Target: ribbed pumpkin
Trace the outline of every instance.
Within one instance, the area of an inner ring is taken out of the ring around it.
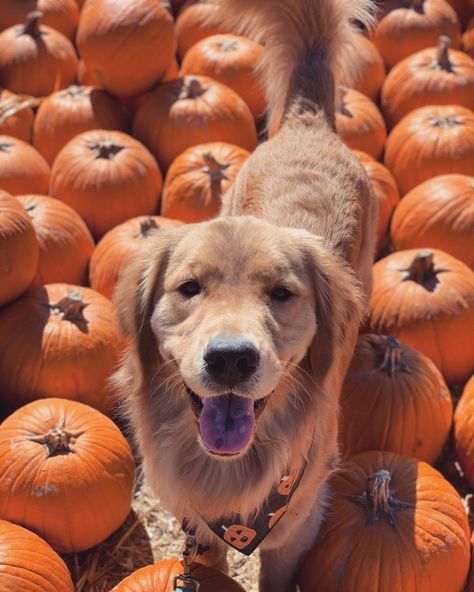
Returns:
[[[39,254],[39,246],[33,225],[22,205],[14,198],[0,190],[0,306],[20,296],[28,287],[35,276],[38,264]]]
[[[182,60],[187,51],[196,43],[210,36],[229,32],[224,28],[209,22],[217,10],[212,1],[204,0],[199,0],[183,7],[176,20],[177,53],[180,60]]]
[[[109,592],[171,592],[175,577],[183,574],[183,567],[180,559],[165,559],[157,562],[156,564],[147,566],[136,571],[126,578]],[[206,566],[195,563],[191,566],[190,575],[200,583],[199,592],[245,592],[242,587],[228,576],[217,570]]]
[[[43,157],[29,144],[16,138],[9,136],[0,136],[0,189],[6,191],[12,195],[16,195],[30,193],[35,193],[44,194],[48,193],[50,178],[50,167]]]
[[[181,67],[181,75],[200,75],[207,76],[222,83],[231,88],[241,97],[245,100],[254,118],[259,121],[266,113],[266,102],[263,87],[256,69],[264,51],[263,46],[244,37],[230,34],[221,34],[205,38],[194,45],[189,49],[184,58]]]
[[[34,116],[32,106],[36,106],[37,100],[33,98],[14,94],[6,90],[0,91],[0,135],[5,135],[14,137],[27,142],[31,141]]]
[[[251,113],[244,101],[233,90],[207,77],[195,76],[188,76],[161,85],[146,97],[137,109],[133,125],[133,134],[148,147],[157,159],[162,169],[166,170],[174,159],[186,149],[197,144],[218,141],[231,143],[251,151],[256,148],[257,138],[255,124]]]
[[[355,90],[342,87],[340,90],[340,102],[338,110],[336,110],[336,128],[337,132],[345,143],[352,149],[364,151],[377,160],[381,158],[387,136],[385,124],[380,112],[374,103],[365,95]]]
[[[15,409],[23,404],[39,398],[56,397],[78,400],[88,404],[106,413],[111,413],[115,406],[115,396],[112,388],[107,381],[117,367],[125,346],[125,341],[120,331],[114,307],[108,299],[91,289],[67,284],[50,284],[30,291],[0,310],[0,398],[3,409]]]
[[[175,159],[169,168],[166,176],[162,200],[162,215],[188,222],[199,222],[217,216],[221,206],[221,197],[233,183],[243,163],[249,157],[249,152],[237,146],[220,142],[192,146]]]
[[[74,586],[69,572],[66,565],[59,555],[43,540],[37,535],[22,527],[4,520],[0,520],[0,591],[8,592],[74,592]]]
[[[39,245],[39,262],[33,285],[38,286],[45,284],[57,282],[63,282],[82,285],[87,282],[87,272],[89,259],[94,249],[94,243],[87,227],[81,217],[69,206],[54,198],[38,195],[26,195],[16,197],[27,212],[34,226]]]
[[[474,270],[474,250],[472,242],[474,234],[474,176],[457,175],[453,174],[439,176],[424,182],[413,189],[405,196],[396,209],[391,223],[390,238],[396,250],[430,247],[441,249],[460,260]]]
[[[439,41],[437,48],[426,49],[406,58],[400,62],[391,70],[384,83],[381,95],[381,107],[387,126],[392,127],[397,123],[407,114],[417,108],[427,105],[461,105],[470,109],[474,109],[474,60],[462,52],[448,49],[450,42],[449,38],[442,36]]]
[[[461,397],[456,408],[454,419],[454,433],[456,454],[465,478],[471,488],[474,488],[474,459],[473,455],[474,441],[474,374],[465,386]]]
[[[89,86],[79,86],[73,85],[66,89],[56,92],[42,101],[35,118],[33,144],[51,165],[61,149],[73,138],[83,132],[96,129],[117,130],[127,132],[130,126],[130,115],[123,105],[106,91]]]
[[[352,360],[342,386],[340,401],[341,405],[339,435],[341,453],[345,460],[358,453],[374,450],[382,450],[417,458],[433,464],[438,457],[448,436],[452,422],[453,406],[449,391],[440,373],[431,360],[419,352],[407,347],[391,336],[366,334],[359,337]]]
[[[114,0],[96,0],[92,2],[86,2],[82,10],[77,35],[77,46],[82,59],[93,76],[98,79],[105,89],[118,96],[131,97],[144,92],[163,78],[173,58],[175,49],[173,18],[167,9],[158,0],[135,0],[131,2],[118,2]]]
[[[96,239],[118,224],[134,216],[154,213],[158,209],[162,183],[161,173],[153,157],[145,147],[129,135],[118,131],[92,130],[81,134],[72,139],[59,153],[53,165],[51,177],[50,194],[60,199],[75,209],[83,218]]]
[[[438,40],[441,35],[446,35],[451,38],[453,48],[460,48],[461,34],[458,18],[453,8],[444,0],[391,0],[383,4],[383,16],[379,22],[373,34],[373,41],[383,58],[387,67],[391,68],[403,59],[423,49],[436,46]]]
[[[0,85],[16,93],[37,96],[45,96],[59,89],[66,87],[74,82],[78,67],[78,62],[73,45],[66,37],[51,27],[40,25],[42,13],[37,10],[28,15],[24,24],[18,24],[0,33]]]
[[[103,236],[94,251],[90,261],[89,281],[92,288],[112,300],[115,287],[122,269],[130,260],[145,240],[152,236],[162,228],[168,228],[180,226],[181,222],[177,220],[173,220],[159,216],[140,216],[129,220],[115,227]]]
[[[422,182],[437,175],[452,173],[472,175],[474,170],[474,112],[464,107],[452,105],[453,106],[430,106],[419,108],[405,116],[394,128],[389,135],[386,144],[384,162],[394,175],[402,196]]]
[[[79,17],[79,9],[76,0],[2,0],[2,9],[0,12],[0,31],[15,25],[24,21],[28,14],[36,10],[41,11],[43,15],[42,20],[42,24],[52,28],[61,33],[74,42],[75,34]]]
[[[388,241],[388,233],[390,221],[394,210],[399,202],[400,198],[395,180],[388,169],[365,152],[354,150],[354,153],[364,167],[371,183],[372,188],[378,203],[379,210],[377,228],[377,252],[385,247]]]
[[[351,61],[351,66],[349,75],[355,71],[355,78],[350,80],[342,79],[342,83],[362,93],[374,101],[378,100],[379,93],[385,78],[385,67],[384,62],[378,50],[368,38],[363,35],[358,35],[354,40],[355,47],[350,57]]]
[[[455,384],[466,380],[474,370],[474,349],[471,344],[474,331],[474,272],[463,263],[442,251],[434,249],[411,249],[393,253],[375,263],[373,270],[373,288],[369,311],[369,330],[377,334],[394,335],[407,345],[423,353],[431,359],[442,373],[448,384]]]
[[[330,480],[331,493],[326,510],[326,519],[316,545],[307,556],[299,577],[300,592],[363,592],[461,592],[469,570],[469,528],[463,504],[457,492],[440,473],[424,462],[387,452],[367,452],[356,456],[342,464]]]
[[[102,542],[122,524],[130,511],[135,471],[133,456],[127,441],[114,423],[98,411],[78,402],[61,399],[46,399],[28,404],[10,415],[0,426],[0,517],[25,526],[44,538],[55,550],[64,553],[82,551]]]
[[[472,58],[474,58],[474,15],[469,22],[467,28],[462,37],[462,50]]]

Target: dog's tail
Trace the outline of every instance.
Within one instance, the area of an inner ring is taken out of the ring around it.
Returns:
[[[267,99],[270,122],[285,116],[292,105],[299,104],[303,111],[316,108],[324,110],[328,118],[332,120],[334,115],[335,82],[349,70],[348,59],[356,32],[354,23],[358,22],[369,28],[373,21],[373,0],[214,0],[218,5],[217,17],[224,25],[266,45],[261,67]]]

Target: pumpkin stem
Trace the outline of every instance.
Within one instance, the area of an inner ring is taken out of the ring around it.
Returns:
[[[353,116],[352,112],[351,112],[347,106],[346,100],[346,96],[348,92],[348,88],[345,86],[341,86],[339,87],[340,95],[339,93],[340,99],[340,103],[339,110],[342,115],[352,118]]]
[[[8,152],[9,148],[13,147],[12,146],[12,144],[8,142],[0,142],[0,152]]]
[[[24,24],[21,30],[21,34],[29,35],[32,37],[38,36],[41,33],[39,28],[40,22],[39,22],[43,15],[42,11],[31,11],[27,16]]]
[[[72,290],[69,294],[64,297],[57,303],[49,305],[52,312],[58,315],[61,319],[73,322],[79,322],[84,323],[86,320],[82,313],[83,309],[89,304],[84,302],[81,294],[77,290]]]
[[[124,146],[120,146],[115,144],[109,140],[104,140],[98,143],[89,145],[89,149],[94,153],[96,159],[102,158],[108,160],[112,159],[113,157],[124,149]]]
[[[428,278],[432,278],[435,274],[433,255],[433,251],[430,249],[423,249],[416,254],[407,270],[403,270],[406,274],[403,280],[411,280],[423,285]]]
[[[39,105],[39,100],[35,98],[31,97],[16,95],[11,96],[0,101],[0,124],[3,124],[6,120],[27,108]]]
[[[386,370],[389,375],[393,375],[396,371],[403,367],[401,360],[401,350],[400,345],[397,339],[393,336],[388,336],[386,342],[384,354],[384,358],[380,367],[382,369]]]
[[[230,167],[230,163],[228,164],[223,164],[217,161],[211,153],[206,153],[202,155],[206,165],[206,166],[202,168],[203,172],[209,175],[211,186],[212,189],[217,191],[221,194],[221,181],[225,179],[225,180],[229,180],[225,173],[226,170]]]
[[[61,93],[63,94],[61,95],[70,97],[74,99],[78,99],[82,97],[87,94],[87,88],[83,86],[77,85],[71,85]]]
[[[184,99],[195,99],[199,97],[204,94],[205,90],[202,86],[199,80],[195,79],[196,78],[192,78],[185,81],[182,91],[179,98]]]
[[[156,230],[160,228],[156,223],[154,219],[150,217],[140,222],[140,231],[133,236],[136,238],[147,238]]]
[[[75,451],[74,445],[78,437],[82,435],[85,431],[78,431],[72,432],[64,429],[65,418],[63,418],[56,427],[49,430],[46,434],[28,437],[28,440],[44,445],[48,452],[48,458],[60,455],[64,455],[76,452]]]
[[[227,40],[222,40],[218,45],[225,51],[233,51],[237,49],[238,45],[237,41],[236,40],[232,40],[226,39]]]
[[[451,128],[457,125],[463,125],[465,122],[464,118],[459,116],[455,117],[440,117],[430,116],[429,121],[430,125],[436,126],[447,129]]]
[[[416,12],[423,13],[424,11],[424,1],[426,0],[409,0],[409,7],[416,11]]]
[[[448,51],[451,44],[451,40],[448,36],[442,35],[439,39],[437,49],[437,55],[436,59],[433,63],[432,67],[436,69],[444,70],[448,72],[452,72],[452,65],[449,59],[449,55]]]

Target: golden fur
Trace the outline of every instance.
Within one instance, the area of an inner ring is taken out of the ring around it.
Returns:
[[[337,461],[337,417],[340,386],[349,362],[370,289],[377,209],[363,168],[334,133],[334,71],[338,72],[340,58],[353,35],[348,18],[370,21],[366,0],[221,0],[221,18],[265,42],[268,98],[271,113],[284,112],[281,130],[249,157],[224,201],[222,215],[215,220],[158,232],[123,273],[115,295],[123,328],[131,338],[131,346],[115,380],[124,399],[141,453],[146,477],[164,506],[181,520],[185,515],[197,529],[198,542],[212,545],[217,565],[225,565],[225,546],[201,519],[219,519],[231,510],[247,517],[257,510],[286,469],[307,458],[306,471],[285,515],[261,545],[262,568],[260,586],[263,592],[293,592],[297,569],[317,535],[326,490],[325,480]],[[185,388],[185,383],[203,398],[223,394],[208,382],[202,364],[203,351],[211,337],[221,333],[251,340],[261,352],[256,376],[236,390],[236,394],[257,400],[270,394],[249,447],[236,457],[221,459],[204,449]],[[178,288],[191,277],[199,281],[203,292],[192,298],[184,297]],[[286,302],[275,302],[269,295],[276,286],[286,285],[294,295]]]

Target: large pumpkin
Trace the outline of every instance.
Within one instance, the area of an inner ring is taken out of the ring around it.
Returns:
[[[389,170],[383,165],[364,152],[355,150],[354,153],[364,167],[368,176],[375,196],[378,203],[377,243],[377,251],[379,252],[387,245],[389,225],[393,212],[400,200],[398,189],[395,180]]]
[[[16,197],[27,212],[34,226],[39,245],[39,262],[33,285],[37,286],[57,282],[62,282],[83,285],[87,282],[87,272],[89,259],[94,249],[94,242],[88,229],[81,217],[69,206],[58,200],[50,197],[38,195],[26,195]]]
[[[51,95],[42,101],[35,118],[33,144],[51,165],[60,150],[73,138],[83,132],[96,129],[116,130],[128,132],[130,124],[130,115],[123,105],[106,91],[89,86],[79,86],[73,85],[64,90],[59,91]]]
[[[47,194],[50,180],[50,167],[43,157],[28,143],[10,136],[0,136],[0,189],[6,191],[12,195],[31,193]]]
[[[465,386],[457,407],[454,418],[454,433],[456,454],[465,478],[471,488],[474,488],[474,458],[473,454],[474,444],[474,374]]]
[[[263,54],[263,46],[244,37],[230,34],[221,34],[205,38],[194,45],[189,49],[184,58],[181,67],[181,75],[200,75],[207,76],[224,84],[233,90],[244,99],[256,120],[262,119],[266,111],[266,101],[261,78],[256,69]]]
[[[55,550],[64,553],[82,551],[100,543],[120,526],[130,511],[135,470],[133,457],[129,445],[120,431],[112,421],[94,409],[78,402],[55,398],[32,402],[13,413],[0,426],[0,517],[25,526],[44,538]]]
[[[120,273],[143,243],[161,229],[180,226],[182,222],[158,216],[140,216],[129,220],[115,227],[104,235],[97,245],[90,260],[89,280],[92,288],[112,300],[115,287],[118,281]]]
[[[74,592],[74,586],[69,572],[66,565],[59,555],[42,539],[37,535],[22,527],[4,520],[0,520],[0,592]]]
[[[430,247],[441,249],[462,261],[474,270],[474,250],[472,242],[474,235],[474,176],[452,174],[438,176],[428,180],[411,190],[403,199],[397,207],[393,216],[390,231],[390,238],[396,250]]]
[[[195,76],[188,76],[162,84],[145,98],[138,108],[134,119],[133,134],[148,147],[158,160],[162,170],[166,170],[173,160],[186,149],[197,144],[218,141],[231,143],[251,151],[256,147],[257,139],[255,124],[251,113],[244,100],[233,91],[222,84],[207,77]]]
[[[39,246],[33,225],[22,205],[14,198],[0,190],[0,306],[20,296],[28,287],[35,276],[38,264],[39,254]]]
[[[37,100],[33,98],[17,95],[6,90],[0,91],[0,135],[12,136],[26,142],[31,142],[34,115],[32,107],[36,105]]]
[[[422,352],[432,360],[440,370],[448,384],[455,384],[467,379],[474,370],[474,349],[471,344],[474,331],[474,272],[463,263],[445,252],[435,249],[411,249],[393,253],[378,261],[373,267],[373,288],[369,311],[369,328],[371,332],[394,335],[407,345]]]
[[[117,367],[125,346],[125,340],[120,331],[114,307],[108,299],[89,288],[65,284],[50,284],[30,291],[0,310],[0,398],[3,409],[14,409],[37,398],[58,397],[77,400],[89,404],[106,413],[111,413],[116,405],[114,391],[107,381]]]
[[[326,521],[318,538],[318,544],[309,552],[299,576],[300,592],[399,592],[461,592],[469,570],[469,527],[463,504],[456,490],[434,469],[424,462],[387,452],[367,452],[356,456],[342,465],[329,481],[333,494],[329,499],[326,515]]]
[[[388,75],[383,86],[381,96],[381,107],[387,126],[392,127],[407,114],[417,108],[427,105],[461,105],[474,110],[474,60],[461,51],[449,50],[450,38],[442,36],[439,41],[437,48],[426,49],[406,58],[395,66]]]
[[[452,422],[453,406],[449,391],[438,369],[426,356],[400,343],[395,337],[366,334],[359,337],[352,360],[342,386],[340,402],[341,406],[339,436],[343,458],[347,459],[355,454],[372,450],[384,450],[419,459],[433,464],[438,457],[448,436]]]
[[[116,95],[127,97],[131,97],[144,92],[163,78],[173,58],[175,49],[173,18],[167,9],[158,0],[135,0],[131,2],[118,2],[114,0],[96,0],[92,2],[86,2],[82,10],[77,35],[77,46],[82,59],[92,75],[100,81],[104,88]]]
[[[199,222],[217,216],[221,206],[221,197],[233,183],[243,163],[249,157],[249,152],[237,146],[220,142],[216,142],[194,146],[186,150],[174,160],[169,168],[166,176],[162,200],[162,215],[188,222]]]
[[[226,29],[211,21],[216,12],[217,8],[212,1],[204,0],[200,0],[196,2],[190,2],[183,7],[176,20],[176,26],[177,48],[178,57],[182,60],[187,52],[193,45],[207,37],[218,34],[227,33]]]
[[[385,67],[384,62],[379,52],[372,42],[361,34],[354,38],[354,49],[351,53],[351,66],[349,71],[345,73],[346,77],[342,79],[342,83],[362,93],[374,101],[378,100],[379,93],[385,78]],[[351,74],[352,78],[348,79]]]
[[[381,114],[376,105],[365,95],[355,90],[342,87],[340,90],[340,100],[339,107],[336,111],[336,129],[341,138],[350,148],[366,152],[378,161],[382,155],[387,135],[385,124]]]
[[[462,47],[463,51],[471,57],[474,58],[474,15],[470,20],[466,30],[462,37]]]
[[[384,161],[395,177],[402,196],[420,183],[434,176],[451,173],[472,175],[474,171],[474,112],[464,107],[453,105],[448,106],[430,106],[419,108],[405,116],[394,128],[387,139]]]
[[[118,131],[92,130],[81,134],[72,139],[60,152],[54,162],[51,177],[50,194],[60,199],[75,209],[83,218],[96,239],[118,224],[134,216],[154,213],[158,209],[163,180],[160,171],[152,155],[142,144],[127,134]]]
[[[0,34],[0,85],[16,93],[37,96],[45,96],[59,89],[66,87],[74,82],[78,67],[78,62],[73,45],[66,37],[53,28],[39,24],[42,14],[37,10],[28,15],[24,24],[18,24],[7,29]]]

